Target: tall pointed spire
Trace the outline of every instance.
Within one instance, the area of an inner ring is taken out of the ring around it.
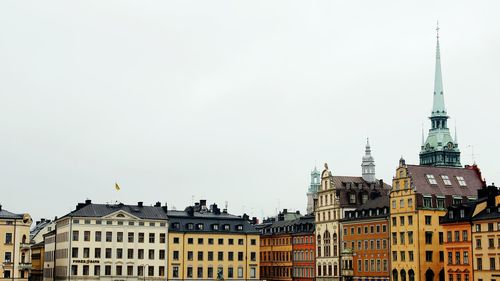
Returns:
[[[439,24],[437,24],[436,33],[437,31],[436,40],[437,38],[436,51],[435,74],[434,86],[433,107],[432,112],[432,116],[446,116],[446,112],[444,100],[443,87],[441,67],[440,54],[439,31]]]
[[[439,24],[436,29],[437,34],[435,70],[435,74],[433,100],[433,106],[432,113],[430,117],[431,125],[426,141],[421,145],[420,160],[420,165],[455,167],[460,167],[460,151],[457,142],[452,137],[447,124],[449,117],[446,111],[444,99],[441,67],[439,27]]]

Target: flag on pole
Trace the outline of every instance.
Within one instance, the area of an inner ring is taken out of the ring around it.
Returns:
[[[118,191],[120,191],[120,185],[119,187],[118,183],[115,182],[115,189]]]

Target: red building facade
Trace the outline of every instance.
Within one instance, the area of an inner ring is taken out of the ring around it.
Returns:
[[[292,235],[292,255],[293,259],[292,263],[293,273],[293,280],[302,281],[315,281],[315,249],[316,245],[314,232],[315,228],[314,223],[314,215],[303,217],[295,221],[294,227],[295,231]]]

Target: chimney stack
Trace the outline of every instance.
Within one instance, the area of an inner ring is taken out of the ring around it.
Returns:
[[[141,201],[139,202],[138,203],[138,207],[143,207],[143,202]]]

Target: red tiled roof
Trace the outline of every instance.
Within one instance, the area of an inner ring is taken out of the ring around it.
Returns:
[[[414,165],[407,165],[408,173],[412,180],[412,186],[415,187],[417,193],[424,194],[431,194],[444,196],[449,195],[466,196],[470,196],[474,197],[477,196],[477,190],[483,187],[484,183],[481,177],[479,170],[476,166],[463,168],[441,167]],[[430,184],[427,178],[427,175],[434,175],[437,184]],[[451,182],[451,185],[447,185],[446,186],[441,176],[446,174]],[[466,183],[466,186],[460,186],[457,177],[463,177]]]

